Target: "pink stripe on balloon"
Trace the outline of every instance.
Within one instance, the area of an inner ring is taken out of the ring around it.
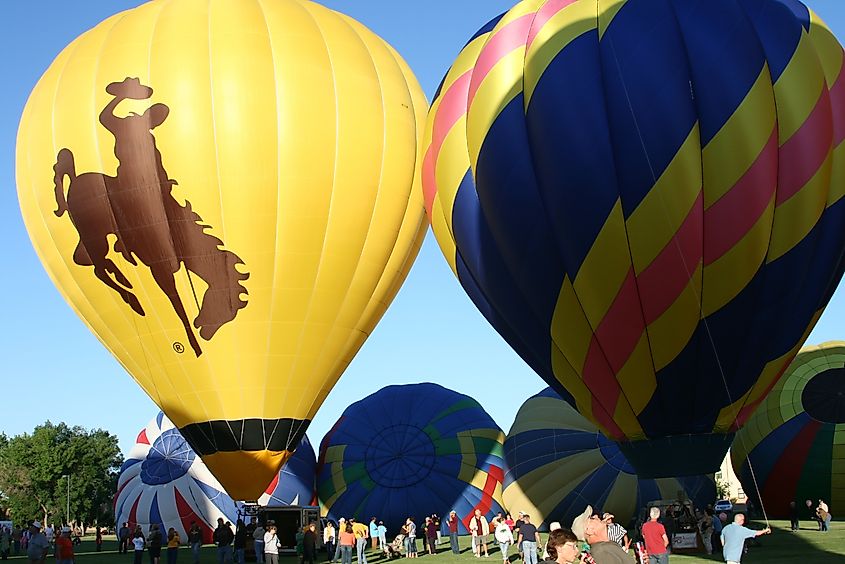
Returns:
[[[845,57],[843,57],[843,62],[839,72],[838,78],[830,90],[830,98],[833,122],[833,146],[836,147],[845,139]]]
[[[436,178],[436,163],[445,138],[460,118],[466,114],[467,108],[467,94],[471,78],[471,71],[467,71],[456,80],[443,94],[437,111],[434,118],[432,139],[423,161],[423,184],[425,207],[430,217],[432,213],[433,201],[437,193]]]
[[[778,186],[775,205],[780,205],[800,191],[816,173],[823,164],[830,151],[833,137],[832,113],[829,92],[823,90],[814,108],[808,118],[780,149],[779,162]]]
[[[500,60],[517,48],[525,46],[532,23],[536,14],[531,12],[513,20],[489,37],[480,54],[474,68],[468,98],[468,106],[472,104],[475,95],[483,80]]]
[[[537,11],[535,19],[531,26],[525,46],[530,47],[538,33],[553,16],[578,0],[549,0]]]
[[[774,128],[769,140],[755,161],[731,189],[704,212],[704,264],[709,265],[721,257],[737,244],[757,222],[770,203],[776,188],[778,161],[777,132]]]

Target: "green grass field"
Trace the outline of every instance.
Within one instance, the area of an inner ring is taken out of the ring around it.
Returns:
[[[752,547],[742,563],[757,563],[780,564],[800,562],[804,564],[845,563],[845,523],[833,522],[831,531],[827,533],[807,529],[796,532],[789,531],[788,522],[775,520],[772,524],[773,532],[771,536],[760,537],[760,546]],[[86,539],[81,546],[76,547],[76,564],[132,564],[132,555],[117,554],[117,543],[112,539],[105,540],[102,552],[96,553],[93,539]],[[462,554],[455,556],[450,552],[447,541],[439,546],[437,555],[427,555],[422,552],[421,542],[418,541],[419,559],[434,564],[466,564],[475,560],[469,548],[470,542],[467,536],[461,539]],[[692,564],[696,563],[721,562],[721,555],[681,555],[675,554],[670,557],[670,563]],[[212,546],[207,546],[202,549],[201,564],[217,564],[216,549]],[[184,548],[179,553],[177,564],[192,564],[190,549]],[[502,562],[499,550],[495,548],[490,551],[490,557],[482,560],[497,564]],[[389,562],[379,555],[371,553],[367,562],[381,564]],[[296,557],[282,557],[279,564],[296,564]],[[517,556],[512,554],[510,560],[512,564],[518,564]],[[762,528],[761,523],[753,523],[752,528]],[[24,560],[23,556],[13,557],[9,560]],[[160,564],[166,564],[163,550]],[[321,564],[326,561],[324,551],[320,560]],[[144,564],[149,564],[149,558],[145,555]]]

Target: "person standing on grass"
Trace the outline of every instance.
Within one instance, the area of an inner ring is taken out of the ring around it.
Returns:
[[[335,543],[337,542],[336,531],[332,521],[328,521],[323,531],[323,540],[326,550],[328,559],[330,563],[334,562]]]
[[[128,523],[124,522],[121,526],[117,531],[118,549],[119,554],[126,554],[128,551],[128,547],[130,539],[130,531],[128,527]]]
[[[366,554],[368,535],[369,537],[369,527],[363,523],[356,522],[353,518],[350,521],[356,538],[357,560],[357,564],[367,564]]]
[[[791,531],[798,531],[800,527],[799,516],[799,512],[795,501],[791,501],[789,504],[789,511]]]
[[[458,538],[458,530],[459,520],[457,516],[456,511],[452,510],[449,515],[448,521],[447,522],[449,530],[450,545],[452,552],[456,555],[460,553]]]
[[[660,509],[657,507],[651,507],[649,514],[650,520],[642,525],[642,533],[651,564],[668,564],[669,560],[669,555],[668,548],[669,542],[666,530],[662,524],[658,522],[660,515]]]
[[[70,527],[63,527],[60,536],[56,541],[57,555],[57,564],[74,564],[74,554],[73,543],[71,539],[71,531]]]
[[[143,560],[143,556],[145,549],[146,542],[141,527],[137,526],[133,535],[132,542],[134,553],[134,564],[142,564]]]
[[[267,564],[278,564],[278,552],[280,543],[277,536],[277,530],[274,524],[268,523],[263,539],[264,561]]]
[[[37,521],[33,521],[28,532],[30,533],[27,545],[27,556],[31,564],[43,564],[45,560],[50,544],[45,535],[41,531],[42,524]]]
[[[475,556],[480,557],[483,548],[484,556],[489,557],[487,545],[487,538],[490,533],[489,524],[485,516],[481,512],[480,510],[476,509],[473,517],[470,522],[470,530],[473,537]]]
[[[317,546],[317,535],[315,523],[310,523],[306,529],[304,534],[303,545],[303,560],[304,564],[315,564],[316,560]]]
[[[150,531],[147,540],[150,564],[159,564],[161,549],[163,543],[162,534],[158,524],[152,524],[150,527]]]
[[[771,533],[769,526],[762,530],[756,531],[745,527],[745,514],[739,513],[734,516],[734,522],[724,527],[721,534],[721,540],[723,547],[723,556],[727,564],[739,564],[743,553],[745,540],[751,538]]]
[[[437,527],[435,523],[434,518],[427,518],[425,530],[425,536],[427,540],[427,547],[428,553],[432,555],[436,554],[437,550],[436,546],[437,538]]]
[[[540,536],[536,527],[530,521],[530,516],[524,513],[517,541],[522,547],[523,552],[526,564],[538,564],[537,548],[540,543]]]
[[[371,548],[375,550],[378,548],[378,526],[376,517],[372,517],[369,526],[369,534],[371,542]]]
[[[509,548],[514,542],[513,533],[503,519],[497,522],[494,534],[495,539],[499,545],[503,560],[503,564],[505,564],[509,562],[508,552]]]
[[[181,539],[179,533],[172,527],[168,529],[167,544],[167,564],[176,564],[178,555],[178,551],[181,543]]]
[[[406,522],[407,534],[407,550],[406,557],[411,558],[417,558],[416,534],[417,528],[413,517],[408,517]]]
[[[218,525],[214,532],[213,539],[217,547],[218,564],[232,564],[233,555],[232,548],[232,543],[234,539],[234,535],[231,529],[231,524],[225,521],[221,518],[217,518]]]
[[[386,527],[383,521],[379,521],[377,529],[380,545],[384,551],[385,549],[386,551],[387,543],[386,535],[387,531]]]
[[[193,564],[199,564],[200,560],[200,552],[203,542],[203,536],[202,531],[195,521],[191,521],[191,526],[188,532],[188,541],[191,547]]]
[[[245,564],[245,551],[247,540],[247,533],[245,523],[239,518],[236,523],[236,530],[233,543],[234,549],[234,560],[236,564]]]
[[[95,538],[96,552],[101,552],[103,541],[102,531],[101,527],[97,524],[95,531]]]
[[[356,537],[351,523],[346,523],[339,536],[339,546],[341,553],[341,560],[342,564],[352,564],[352,552],[353,548],[356,544]]]
[[[264,536],[266,532],[261,523],[257,523],[252,532],[252,537],[254,545],[254,550],[257,564],[264,564]]]

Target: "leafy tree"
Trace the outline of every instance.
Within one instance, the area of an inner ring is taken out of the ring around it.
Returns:
[[[78,426],[70,427],[64,423],[54,424],[48,421],[34,429],[33,433],[0,439],[0,490],[15,521],[42,519],[46,522],[56,521],[90,523],[103,520],[103,507],[109,507],[115,490],[120,466],[123,461],[116,436],[99,429],[89,431]],[[69,490],[70,518],[66,517]]]

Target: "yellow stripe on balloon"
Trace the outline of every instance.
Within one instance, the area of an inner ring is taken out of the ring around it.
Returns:
[[[807,120],[814,108],[825,85],[825,80],[818,57],[809,38],[803,30],[801,37],[792,58],[774,85],[775,100],[777,107],[779,145],[783,146]]]
[[[499,60],[482,81],[470,103],[467,115],[467,142],[472,170],[476,171],[481,148],[488,132],[502,110],[518,95],[522,92],[522,67],[524,59],[525,49],[523,44],[510,52]]]
[[[702,317],[706,317],[719,310],[737,295],[758,270],[766,255],[770,238],[770,231],[774,209],[774,196],[754,225],[739,242],[714,262],[704,267],[703,278],[707,281],[702,290]]]
[[[808,8],[810,19],[810,28],[808,34],[809,38],[818,57],[821,63],[828,86],[833,85],[838,77],[841,71],[843,60],[843,50],[835,36],[824,21],[813,11]]]
[[[702,169],[699,126],[696,122],[674,157],[637,207],[626,220],[631,255],[636,275],[640,275],[672,240],[687,217],[702,191],[701,181]],[[696,265],[689,265],[691,271]]]
[[[619,471],[610,491],[606,499],[602,505],[602,511],[611,513],[615,515],[636,515],[639,509],[637,506],[637,497],[639,485],[637,475]]]
[[[618,198],[580,267],[573,285],[579,302],[591,326],[595,330],[599,325],[615,299],[631,268],[631,259],[628,249],[627,235],[621,202]]]
[[[602,38],[616,15],[628,0],[596,0],[598,7],[599,33],[599,37]]]
[[[777,120],[777,114],[768,65],[764,64],[763,68],[745,98],[719,131],[702,150],[704,189],[704,205],[706,210],[731,189],[757,159],[770,139]]]
[[[624,400],[618,402],[613,417],[614,421],[623,429],[628,437],[633,438],[626,432],[629,429],[642,431],[636,418],[646,406],[657,387],[657,383],[651,353],[649,335],[644,332],[641,336],[630,357],[615,375],[621,389]]]
[[[806,330],[795,346],[783,355],[768,362],[753,386],[748,392],[737,398],[729,405],[721,409],[717,418],[714,428],[714,432],[729,432],[733,426],[742,408],[759,400],[770,391],[773,381],[782,375],[785,363],[797,354],[801,345],[806,339],[821,315],[821,311],[817,311],[814,315]]]
[[[539,396],[530,399],[527,403],[530,407],[531,417],[524,417],[516,418],[509,432],[511,436],[527,432],[556,428],[566,428],[591,433],[597,432],[597,428],[589,421],[574,410],[560,410],[561,402],[560,398]]]
[[[775,216],[771,234],[770,248],[766,261],[770,263],[776,260],[788,252],[803,240],[817,224],[828,203],[828,190],[831,183],[831,159],[829,155],[815,174],[803,188],[789,199],[779,205],[775,209]]]
[[[646,327],[652,354],[653,366],[652,371],[660,370],[672,362],[688,343],[699,324],[701,315],[700,310],[701,304],[703,267],[700,261],[695,267],[688,283],[669,308],[655,320]]]
[[[541,523],[559,503],[581,483],[606,462],[600,449],[596,448],[574,454],[551,462],[521,476],[519,480],[511,483],[503,491],[503,500],[506,507],[529,513],[534,521]],[[562,474],[566,476],[566,480],[561,479]],[[530,512],[524,508],[531,508]]]
[[[573,41],[580,36],[597,28],[597,5],[596,0],[578,0],[559,11],[547,21],[543,25],[539,30],[532,28],[533,39],[525,54],[524,75],[525,107],[527,108],[537,84],[551,61]]]

